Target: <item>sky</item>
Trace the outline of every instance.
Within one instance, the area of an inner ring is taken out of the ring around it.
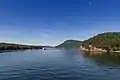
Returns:
[[[119,32],[120,30],[120,0],[0,0],[0,42],[8,42],[26,44],[45,45],[50,45],[54,46],[59,44],[66,40],[71,39],[80,40],[84,40],[96,35],[96,34],[106,32],[112,32],[116,31]]]

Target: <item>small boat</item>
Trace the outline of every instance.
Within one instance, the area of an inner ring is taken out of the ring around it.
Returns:
[[[46,50],[46,48],[42,48],[42,50]]]

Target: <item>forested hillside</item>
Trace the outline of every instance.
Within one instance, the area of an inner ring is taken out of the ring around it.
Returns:
[[[98,48],[102,48],[103,49],[117,51],[115,50],[120,50],[120,32],[109,32],[105,33],[99,34],[89,39],[84,41],[82,45],[87,48],[89,45],[92,45]]]
[[[13,50],[26,49],[42,49],[42,46],[38,46],[30,45],[24,45],[18,44],[6,43],[0,43],[0,50]]]
[[[66,41],[55,47],[60,48],[69,48],[67,49],[76,48],[80,48],[80,47],[82,43],[82,41],[74,40],[66,40]]]

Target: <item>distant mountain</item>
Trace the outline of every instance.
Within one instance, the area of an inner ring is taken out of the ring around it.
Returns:
[[[60,48],[79,48],[81,46],[82,42],[83,41],[73,40],[66,40],[66,41],[55,47]]]
[[[87,48],[89,45],[92,45],[98,48],[101,48],[109,51],[112,50],[113,51],[120,50],[120,32],[109,32],[105,33],[99,34],[89,39],[84,41],[82,45]]]
[[[17,44],[11,43],[0,43],[0,50],[19,50],[23,49],[21,50],[26,49],[42,49],[44,47],[40,46],[28,45]]]

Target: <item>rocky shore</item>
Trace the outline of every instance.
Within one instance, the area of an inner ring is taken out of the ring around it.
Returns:
[[[84,51],[97,52],[107,52],[107,50],[104,50],[100,48],[96,48],[95,46],[89,45],[88,48],[83,47],[85,46],[80,46],[80,50]]]

